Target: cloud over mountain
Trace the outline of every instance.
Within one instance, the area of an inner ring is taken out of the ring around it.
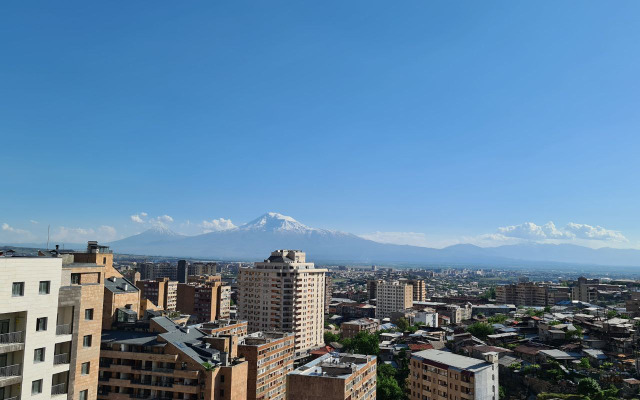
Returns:
[[[236,227],[230,219],[218,218],[219,219],[206,220],[202,221],[202,222],[199,226],[202,228],[204,233],[220,231],[230,229],[232,229]]]

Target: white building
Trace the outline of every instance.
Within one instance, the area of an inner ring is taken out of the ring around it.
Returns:
[[[422,312],[417,312],[414,318],[414,323],[421,323],[425,325],[427,327],[432,327],[437,328],[438,326],[438,313]]]
[[[313,263],[307,263],[305,253],[297,250],[276,250],[263,262],[256,262],[253,268],[240,268],[238,276],[238,310],[239,318],[247,320],[249,332],[272,331],[294,332],[295,338],[296,357],[305,356],[309,349],[318,347],[324,344],[325,274],[328,270],[315,268]]]
[[[377,286],[376,309],[376,318],[381,319],[391,317],[392,312],[401,312],[413,306],[413,286],[405,281],[394,281],[390,282],[380,281]]]

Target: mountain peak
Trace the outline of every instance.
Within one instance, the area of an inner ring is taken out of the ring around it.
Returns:
[[[315,229],[307,226],[299,222],[293,218],[276,212],[268,212],[254,220],[247,223],[238,228],[243,230],[262,231],[289,232],[298,232],[296,233],[315,231]]]
[[[183,236],[173,231],[167,227],[159,225],[156,225],[151,227],[145,231],[140,234],[150,234],[158,236]]]

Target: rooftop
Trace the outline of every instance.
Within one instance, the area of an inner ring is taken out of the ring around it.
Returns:
[[[492,364],[478,359],[459,355],[446,351],[431,349],[433,350],[426,350],[415,353],[412,355],[412,359],[425,360],[447,365],[454,368],[475,372],[492,366]]]
[[[302,375],[334,378],[345,379],[351,376],[355,372],[365,367],[371,360],[376,360],[375,356],[360,355],[356,354],[336,353],[329,353],[302,366],[290,373],[290,375]]]

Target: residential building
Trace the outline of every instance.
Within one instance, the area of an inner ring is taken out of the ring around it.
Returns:
[[[367,282],[367,287],[368,299],[371,300],[376,299],[377,295],[377,290],[378,284],[382,282],[382,280],[370,280],[368,281]]]
[[[463,399],[486,400],[498,400],[499,393],[498,360],[498,354],[493,352],[484,353],[485,361],[483,362],[475,358],[467,357],[445,351],[430,349],[412,354],[409,365],[409,377],[407,382],[410,393],[408,398],[412,400],[435,399]]]
[[[427,297],[427,293],[425,281],[421,279],[412,279],[408,280],[404,279],[399,280],[404,281],[409,284],[413,286],[413,301],[426,301]]]
[[[17,257],[11,252],[0,252],[0,398],[6,399],[39,397],[46,398],[74,398],[95,399],[98,378],[99,346],[97,342],[100,336],[104,274],[103,256],[99,253],[80,253],[77,263],[73,254],[62,254],[55,250],[47,254],[40,252],[38,257]],[[110,253],[104,253],[106,259],[111,259]]]
[[[371,333],[375,333],[380,328],[380,324],[378,320],[374,319],[366,318],[362,318],[356,320],[342,323],[340,327],[341,332],[343,338],[352,338],[356,336],[359,332],[364,331]]]
[[[377,358],[373,356],[354,354],[344,354],[328,353],[308,363],[288,374],[287,379],[287,395],[289,399],[322,400],[367,400],[376,398],[376,364]]]
[[[414,319],[414,323],[422,324],[427,327],[431,327],[436,328],[438,327],[438,313],[434,312],[428,312],[422,311],[416,313]]]
[[[213,275],[217,273],[217,263],[213,262],[205,262],[207,263],[199,262],[190,263],[188,267],[188,275]]]
[[[411,308],[413,304],[413,286],[403,281],[392,281],[390,282],[384,281],[377,284],[376,318],[380,319],[390,317],[393,312],[403,311],[408,308]]]
[[[102,329],[106,330],[111,329],[120,324],[126,324],[135,323],[139,318],[141,314],[141,299],[140,290],[131,282],[125,278],[117,271],[113,268],[107,268],[105,271],[103,308],[102,317]]]
[[[270,257],[263,262],[256,262],[253,268],[241,268],[238,275],[239,305],[239,317],[248,321],[249,332],[270,331],[295,332],[296,357],[305,356],[309,350],[324,344],[325,274],[328,270],[316,268],[313,263],[308,263],[304,252],[296,250],[278,250],[271,253]]]
[[[180,283],[187,283],[188,271],[188,265],[186,260],[179,260],[177,265],[176,280]]]
[[[332,279],[331,275],[328,273],[326,274],[325,275],[325,301],[324,308],[325,306],[324,312],[325,314],[329,314],[329,309],[331,301],[333,289],[332,291]]]
[[[213,286],[205,285],[183,284],[178,284],[177,299],[177,310],[183,313],[191,315],[193,322],[201,323],[216,320],[219,316],[217,308],[218,304],[217,296],[218,292],[217,288]]]
[[[178,282],[169,280],[169,278],[164,277],[162,278],[157,278],[154,280],[146,280],[138,281],[135,286],[140,289],[142,298],[145,298],[151,301],[161,309],[175,311],[177,303],[177,292]]]
[[[248,377],[247,400],[262,400],[266,399],[277,400],[286,400],[286,375],[293,370],[293,366],[295,354],[295,335],[291,333],[271,332],[255,332],[240,339],[238,346],[238,355],[244,357],[248,364]]]
[[[217,320],[213,321],[207,322],[201,324],[197,327],[199,330],[212,336],[229,335],[235,335],[241,337],[246,336],[248,332],[247,325],[247,321],[237,320]]]
[[[141,273],[141,279],[146,280],[153,280],[159,278],[166,277],[173,281],[177,281],[178,276],[177,271],[177,266],[169,263],[142,263],[139,268],[139,272]]]
[[[539,306],[543,307],[547,305],[547,290],[546,286],[530,282],[518,282],[520,283],[496,286],[496,304],[514,304],[517,306]]]
[[[103,332],[100,356],[100,377],[98,399],[104,400],[130,398],[197,400],[243,400],[247,398],[247,383],[248,363],[237,355],[237,337],[231,336],[211,337],[197,329],[176,326],[167,317],[157,317],[151,321],[161,332],[124,331],[124,330]]]

